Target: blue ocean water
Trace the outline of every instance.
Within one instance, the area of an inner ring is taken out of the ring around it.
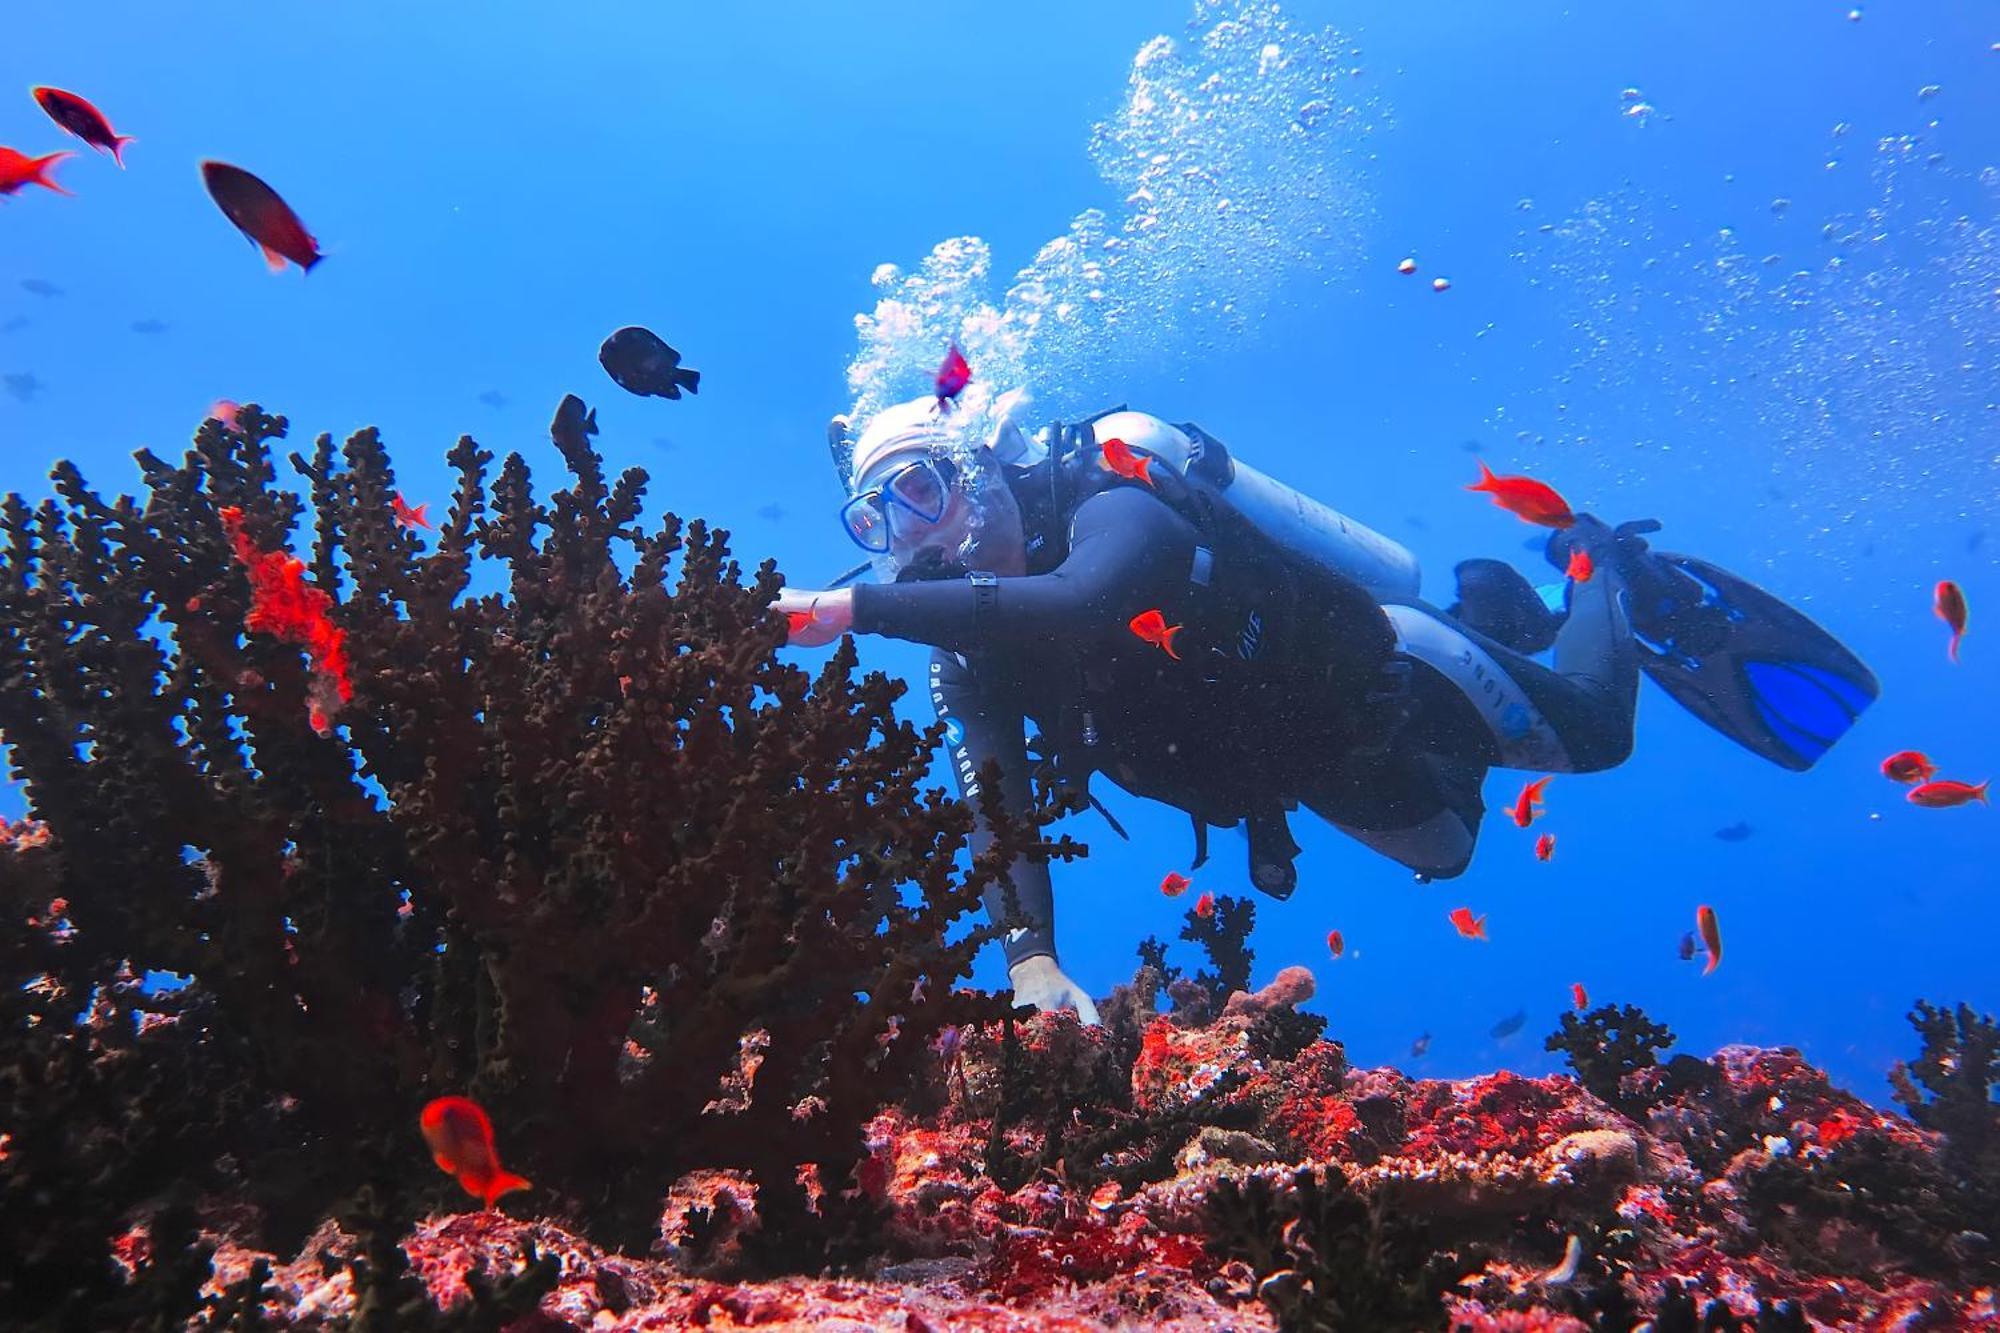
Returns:
[[[16,17],[0,63],[0,143],[37,153],[70,146],[26,94],[35,82],[81,91],[136,140],[124,172],[86,150],[57,171],[75,199],[27,189],[0,207],[0,488],[39,497],[54,458],[73,458],[104,492],[136,486],[131,449],[176,450],[219,396],[286,412],[297,440],[379,424],[412,500],[445,500],[444,452],[461,432],[558,476],[545,424],[565,391],[596,404],[608,461],[653,472],[651,502],[727,525],[746,564],[771,554],[795,586],[817,586],[858,558],[833,520],[841,493],[824,448],[829,415],[920,393],[948,334],[973,355],[975,412],[1014,386],[1034,392],[1036,421],[1124,402],[1211,430],[1246,459],[1411,546],[1440,602],[1456,560],[1498,554],[1541,576],[1520,523],[1463,491],[1478,458],[1545,478],[1595,513],[1661,518],[1671,544],[1739,571],[1807,609],[1873,665],[1885,693],[1854,733],[1809,775],[1779,772],[1704,729],[1649,685],[1630,764],[1550,786],[1551,864],[1499,813],[1525,775],[1496,773],[1480,856],[1462,879],[1427,886],[1301,814],[1301,888],[1287,904],[1259,900],[1257,980],[1303,961],[1350,1056],[1434,1075],[1556,1067],[1539,1044],[1580,980],[1595,999],[1641,1004],[1699,1054],[1733,1041],[1794,1044],[1865,1096],[1916,1043],[1902,1016],[1916,996],[1997,1009],[1992,812],[1913,810],[1875,768],[1887,752],[1916,746],[1975,782],[2000,767],[2000,712],[1983,624],[2000,527],[2000,15],[1985,7],[1812,4],[1755,13],[1709,0],[1632,6],[1023,2],[977,14],[895,0],[865,7],[403,6],[375,1],[279,22],[264,5],[42,7]],[[1130,974],[1139,937],[1175,934],[1183,909],[1155,887],[1191,854],[1185,818],[1098,783],[1131,843],[1088,816],[1071,827],[1093,854],[1056,872],[1064,965],[1097,995]],[[211,155],[257,171],[296,207],[330,256],[310,275],[270,276],[201,190],[195,162]],[[598,340],[623,323],[652,325],[704,373],[700,396],[675,403],[625,397],[595,365]],[[1966,587],[1974,618],[1961,666],[1949,666],[1928,591],[1943,576]],[[1718,909],[1728,955],[1712,977],[1674,957],[1699,901]],[[1249,894],[1238,841],[1222,833],[1197,888]],[[865,639],[863,663],[915,680],[924,650]],[[1489,943],[1459,940],[1445,914],[1462,903],[1488,916]],[[1326,960],[1326,930],[1342,930],[1349,955]]]

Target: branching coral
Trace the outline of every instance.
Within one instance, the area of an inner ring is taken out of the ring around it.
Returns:
[[[1247,943],[1255,922],[1255,903],[1249,899],[1223,895],[1216,898],[1212,912],[1207,918],[1190,909],[1179,938],[1199,944],[1207,954],[1212,969],[1197,970],[1192,980],[1209,995],[1213,1008],[1219,1009],[1233,992],[1249,990],[1254,954]]]
[[[1993,1094],[2000,1085],[2000,1026],[1992,1016],[1979,1015],[1963,1002],[1954,1011],[1919,1000],[1909,1018],[1924,1040],[1923,1051],[1913,1064],[1898,1063],[1890,1077],[1896,1099],[1918,1124],[1945,1134],[1949,1163],[1990,1192],[2000,1192],[2000,1103]]]
[[[357,1160],[402,1160],[428,1206],[453,1199],[416,1142],[415,1112],[429,1094],[470,1091],[492,1109],[508,1157],[541,1187],[536,1205],[577,1215],[601,1237],[644,1249],[668,1183],[698,1166],[746,1172],[768,1261],[813,1264],[873,1207],[854,1184],[868,1118],[933,1059],[929,1044],[946,1026],[995,1018],[1005,1002],[955,988],[988,932],[952,929],[1015,856],[1060,854],[1031,823],[989,807],[996,843],[961,872],[973,812],[925,782],[937,737],[893,716],[903,686],[875,673],[856,683],[851,643],[813,677],[777,660],[785,624],[767,608],[782,579],[768,561],[746,585],[719,532],[669,514],[651,533],[637,525],[646,474],[604,477],[590,414],[570,398],[551,429],[572,481],[543,504],[518,454],[487,484],[492,455],[463,438],[448,456],[459,482],[433,550],[394,522],[390,458],[372,429],[289,460],[309,482],[310,502],[273,487],[283,420],[246,407],[234,428],[207,421],[179,466],[138,453],[148,498],[103,501],[67,463],[54,469],[57,498],[0,505],[0,721],[43,845],[0,849],[0,1118],[7,1126],[0,1301],[26,1322],[90,1299],[111,1233],[169,1188],[247,1195],[271,1244],[286,1249],[357,1184]],[[311,512],[314,540],[304,561],[285,554],[295,525]],[[151,969],[190,979],[167,993],[131,984]],[[475,575],[496,567],[506,591],[474,594]]]
[[[1286,1333],[1440,1326],[1442,1293],[1467,1263],[1464,1256],[1434,1247],[1423,1225],[1355,1192],[1341,1168],[1328,1164],[1285,1173],[1267,1169],[1217,1180],[1207,1198],[1212,1247],[1219,1258],[1247,1263],[1256,1294]]]
[[[1546,1039],[1544,1049],[1563,1052],[1582,1085],[1600,1099],[1615,1106],[1629,1107],[1620,1085],[1627,1074],[1656,1065],[1655,1052],[1672,1046],[1676,1037],[1664,1024],[1653,1023],[1637,1006],[1602,1005],[1580,1017],[1573,1013],[1563,1013],[1559,1030]]]

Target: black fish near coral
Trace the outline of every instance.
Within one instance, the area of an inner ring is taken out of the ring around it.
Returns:
[[[656,396],[678,401],[684,388],[690,394],[698,393],[700,372],[682,367],[680,353],[648,329],[638,326],[627,326],[616,331],[602,343],[599,353],[600,362],[614,381],[629,392],[639,396]]]

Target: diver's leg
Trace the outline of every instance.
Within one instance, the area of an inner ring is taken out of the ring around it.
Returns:
[[[1413,685],[1419,704],[1413,735],[1403,739],[1412,748],[1477,763],[1550,772],[1591,772],[1615,766],[1630,755],[1640,659],[1626,618],[1623,584],[1601,564],[1595,577],[1571,589],[1569,616],[1556,637],[1552,669],[1424,607],[1385,607],[1398,634],[1398,650],[1428,668]]]
[[[1369,758],[1354,756],[1327,774],[1325,784],[1302,801],[1314,812],[1351,837],[1429,879],[1454,877],[1464,871],[1472,858],[1483,809],[1481,790],[1484,766],[1430,755],[1403,752]]]

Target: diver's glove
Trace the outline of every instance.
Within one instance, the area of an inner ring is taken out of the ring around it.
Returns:
[[[1015,963],[1009,972],[1015,1003],[1043,1010],[1074,1009],[1083,1024],[1098,1025],[1101,1020],[1091,997],[1060,969],[1056,959],[1047,955],[1034,955]]]

